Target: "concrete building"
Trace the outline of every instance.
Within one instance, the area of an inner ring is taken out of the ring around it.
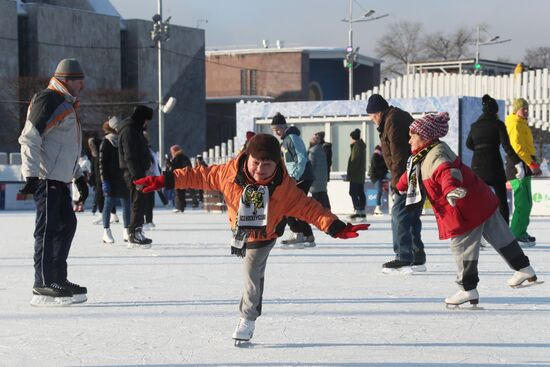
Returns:
[[[110,115],[128,116],[136,102],[147,104],[153,108],[157,108],[158,91],[157,52],[149,35],[154,26],[151,20],[124,20],[108,0],[57,0],[27,1],[0,0],[0,46],[4,44],[0,77],[19,80],[19,88],[15,88],[12,96],[2,96],[0,100],[22,101],[19,113],[15,118],[0,116],[1,124],[13,128],[0,130],[0,151],[19,151],[17,140],[23,121],[28,101],[34,92],[44,88],[60,59],[74,57],[80,60],[86,75],[86,88],[81,97],[81,111],[84,130],[87,136],[93,134],[99,135],[102,123]],[[204,84],[204,31],[170,24],[170,39],[164,43],[163,64],[163,103],[171,96],[179,100],[175,109],[165,117],[165,147],[179,143],[191,154],[202,152],[206,147],[205,91]],[[157,112],[149,126],[152,147],[158,148],[158,133]],[[3,103],[0,108],[14,108],[15,104]],[[151,7],[152,15],[156,9],[153,3]]]
[[[206,51],[206,85],[208,126],[230,125],[226,130],[235,132],[235,102],[242,100],[268,100],[280,102],[297,101],[348,100],[348,70],[343,64],[346,50],[342,48],[284,48],[280,44],[275,48],[267,48],[215,51]],[[380,65],[383,61],[358,54],[354,71],[354,89],[355,93],[370,89],[380,82]],[[207,135],[209,145],[217,144],[232,137]]]

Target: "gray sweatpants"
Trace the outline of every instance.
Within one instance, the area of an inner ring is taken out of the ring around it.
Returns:
[[[451,249],[457,265],[457,278],[456,282],[465,290],[471,290],[476,288],[479,281],[477,268],[479,256],[481,236],[502,256],[510,267],[515,270],[519,270],[529,265],[529,260],[520,247],[507,224],[497,209],[483,224],[464,234],[451,239]]]
[[[274,239],[273,242],[263,247],[255,249],[247,249],[243,264],[244,266],[244,288],[239,308],[241,313],[241,317],[250,320],[255,320],[261,315],[262,307],[262,299],[264,284],[264,276],[268,257],[270,252],[274,246],[276,241]]]

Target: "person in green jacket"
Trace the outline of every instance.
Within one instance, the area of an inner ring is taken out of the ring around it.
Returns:
[[[521,161],[514,165],[509,157],[507,157],[506,168],[506,174],[513,191],[513,201],[514,205],[511,226],[512,232],[520,244],[525,247],[531,247],[536,245],[536,238],[529,235],[527,232],[532,205],[531,180],[531,176],[536,176],[541,174],[540,167],[536,159],[536,153],[533,141],[533,137],[527,120],[528,116],[528,102],[522,98],[514,99],[512,114],[508,115],[505,122],[511,145]]]
[[[355,212],[355,213],[348,218],[354,220],[362,220],[366,218],[366,213],[365,209],[366,205],[366,197],[364,191],[364,185],[366,173],[366,145],[360,137],[360,129],[356,129],[350,133],[352,143],[351,146],[351,153],[348,161],[347,172],[347,179],[349,182],[349,195],[351,196]]]

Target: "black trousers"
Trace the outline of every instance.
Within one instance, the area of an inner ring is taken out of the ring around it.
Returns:
[[[297,233],[303,233],[304,236],[308,236],[312,235],[312,231],[311,227],[308,223],[293,217],[287,217],[287,221],[292,232]],[[300,182],[297,186],[299,188],[307,195],[313,181],[309,180],[307,181],[305,180]]]
[[[145,223],[152,223],[153,221],[153,210],[155,202],[155,199],[154,192],[144,194],[145,198]]]
[[[131,208],[130,225],[129,223],[128,229],[129,233],[134,233],[136,228],[142,227],[144,223],[144,217],[146,210],[146,195],[136,189],[128,172],[125,172],[124,177],[126,181],[128,188],[130,192]]]
[[[349,185],[349,195],[351,196],[354,209],[357,210],[365,210],[366,204],[366,197],[364,191],[364,183],[356,183],[350,182]]]
[[[312,193],[312,197],[320,203],[324,208],[331,209],[330,203],[328,195],[326,191],[322,192],[320,192]]]
[[[35,274],[34,287],[41,287],[67,279],[67,260],[77,225],[77,220],[72,207],[72,201],[68,184],[53,180],[40,180],[38,188],[34,195],[34,199],[36,206],[36,218],[34,236],[35,240],[34,251],[34,262]]]
[[[182,189],[176,189],[175,192],[175,203],[176,209],[177,209],[183,212],[185,210],[186,206],[186,190]]]
[[[506,184],[507,183],[503,182],[501,183],[489,184],[489,186],[493,188],[495,193],[499,199],[500,203],[499,208],[500,212],[507,224],[509,224],[509,208],[507,200],[507,195]]]

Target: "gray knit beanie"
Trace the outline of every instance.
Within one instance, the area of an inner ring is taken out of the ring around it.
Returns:
[[[120,132],[119,131],[121,127],[121,121],[118,117],[114,116],[113,116],[109,118],[108,123],[109,127],[114,130],[118,132]]]
[[[84,79],[84,73],[82,68],[80,64],[77,59],[72,58],[68,58],[70,59],[65,59],[61,60],[57,66],[56,71],[55,69],[54,77],[63,79],[72,80]]]

